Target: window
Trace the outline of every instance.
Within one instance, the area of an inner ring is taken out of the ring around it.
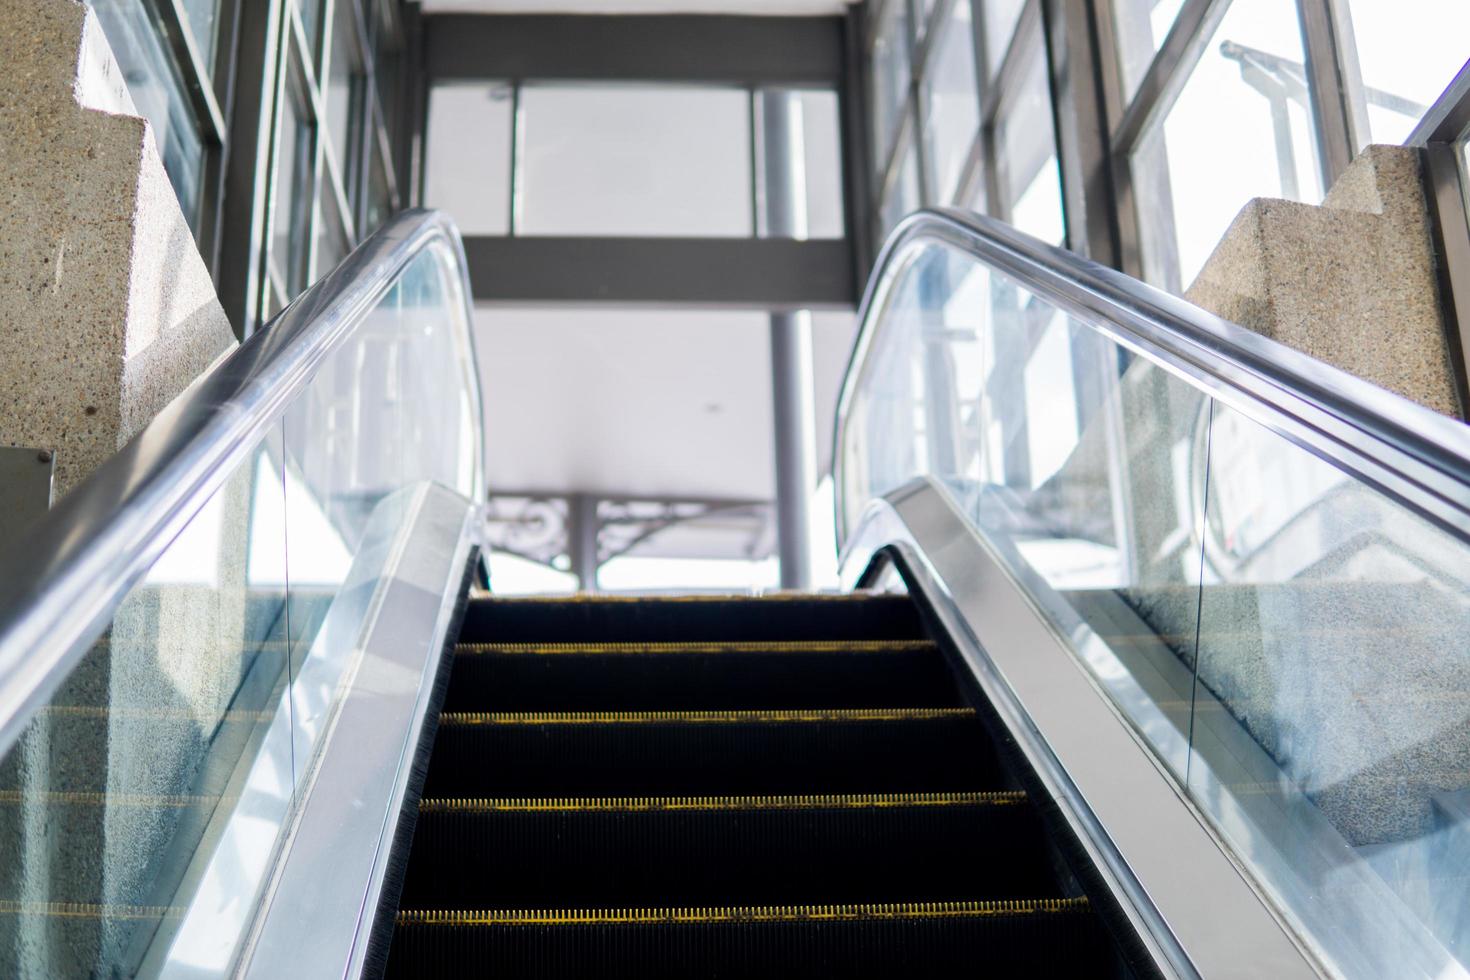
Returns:
[[[510,231],[511,150],[514,92],[510,85],[501,82],[438,84],[430,91],[427,123],[424,201],[427,206],[447,210],[464,235],[503,235]]]
[[[1114,17],[1119,59],[1124,95],[1131,98],[1176,19],[1185,0],[1113,0]]]
[[[874,159],[881,168],[887,160],[902,118],[907,108],[910,79],[910,42],[906,0],[885,0],[881,6],[880,21],[876,30],[871,58],[872,91],[871,95],[873,150]]]
[[[1051,243],[1061,244],[1065,238],[1060,181],[1054,133],[1050,124],[1052,110],[1046,60],[1040,33],[1038,29],[1019,38],[1017,43],[1025,46],[1017,55],[1024,70],[1018,73],[1016,86],[1001,108],[996,130],[996,179],[1003,215],[1020,229]]]
[[[1358,110],[1366,114],[1369,132],[1362,134],[1362,142],[1402,143],[1466,63],[1470,50],[1470,5],[1462,0],[1396,0],[1392,4],[1376,0],[1347,0],[1346,17],[1351,23],[1346,35],[1353,41],[1362,85],[1349,89],[1362,103]]]
[[[1025,7],[1027,0],[983,0],[985,46],[988,72],[992,78],[999,72],[1007,51],[1010,46]]]
[[[889,190],[881,211],[882,235],[886,236],[905,216],[920,206],[920,190],[917,154],[911,141],[905,141],[893,186]]]
[[[931,56],[932,66],[926,70],[920,91],[930,182],[936,203],[949,204],[954,200],[965,164],[976,136],[980,117],[979,90],[976,73],[974,39],[970,0],[957,0],[934,42],[937,46]]]
[[[279,107],[280,111],[277,125],[272,206],[272,227],[269,250],[269,267],[279,292],[288,300],[300,293],[307,284],[307,246],[312,198],[315,127],[304,95],[295,84],[288,82]]]
[[[216,63],[216,52],[221,0],[180,0],[180,4],[189,33],[206,71],[212,74]]]
[[[1133,176],[1142,226],[1145,279],[1176,292],[1189,286],[1242,206],[1253,197],[1266,196],[1316,203],[1321,199],[1318,152],[1310,100],[1302,72],[1303,50],[1296,9],[1280,0],[1235,0],[1206,45],[1174,104],[1143,140],[1133,159]]]
[[[749,94],[745,90],[678,86],[609,86],[527,85],[520,93],[518,198],[520,210],[514,225],[517,233],[529,235],[694,236],[748,236],[753,234]]]
[[[337,2],[334,9],[331,51],[328,56],[328,70],[325,92],[325,112],[329,143],[339,174],[345,180],[349,166],[354,166],[359,155],[355,150],[354,141],[359,135],[357,117],[361,115],[364,79],[363,60],[359,50],[358,17],[354,5],[349,2]]]

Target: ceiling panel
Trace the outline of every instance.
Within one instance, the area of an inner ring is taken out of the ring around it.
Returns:
[[[773,486],[768,318],[762,313],[719,311],[536,309],[483,306],[476,310],[476,336],[486,408],[488,474],[492,491],[587,492],[615,496],[657,498],[770,499]],[[826,312],[813,317],[818,457],[824,471],[830,454],[832,412],[853,336],[853,316]]]

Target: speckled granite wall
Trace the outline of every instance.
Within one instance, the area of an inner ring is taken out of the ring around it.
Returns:
[[[1320,207],[1279,200],[1255,199],[1243,209],[1185,296],[1199,306],[1445,414],[1460,417],[1442,319],[1427,212],[1416,150],[1394,146],[1369,146],[1343,175]]]
[[[0,443],[56,449],[55,491],[59,498],[137,432],[156,412],[234,344],[233,335],[162,166],[150,126],[137,117],[96,20],[74,0],[3,0],[0,4]]]

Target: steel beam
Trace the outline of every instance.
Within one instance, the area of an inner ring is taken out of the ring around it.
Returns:
[[[599,535],[598,496],[587,494],[573,494],[568,499],[568,548],[571,570],[576,577],[579,591],[590,592],[597,590],[597,572],[600,564],[599,555]]]
[[[843,20],[839,17],[796,17],[629,15],[619,16],[454,14],[425,16],[426,68],[433,78],[707,82],[759,86],[795,85],[839,87],[844,77]]]
[[[779,309],[855,309],[858,289],[848,240],[623,238],[469,237],[464,243],[476,301],[532,304],[539,302],[662,305],[708,308]]]

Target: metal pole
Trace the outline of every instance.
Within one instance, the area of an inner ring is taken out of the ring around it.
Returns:
[[[805,311],[772,312],[770,320],[778,542],[781,588],[804,589],[811,587],[811,496],[814,490],[816,465],[812,357],[810,314]],[[799,95],[789,91],[766,91],[761,94],[765,216],[767,237],[805,238],[807,234],[803,130]]]
[[[586,494],[575,494],[568,499],[568,548],[571,570],[578,580],[578,590],[586,592],[597,591],[597,573],[599,565],[598,544],[599,520],[597,510],[597,496]]]

